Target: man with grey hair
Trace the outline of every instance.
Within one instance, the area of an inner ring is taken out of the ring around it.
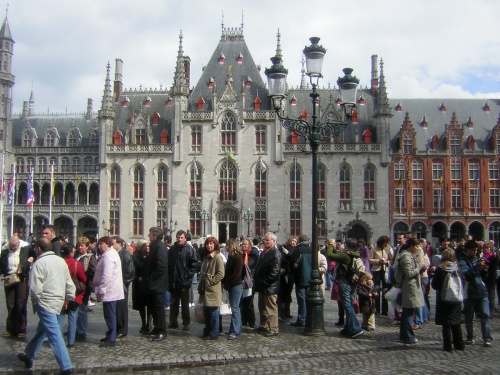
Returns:
[[[262,332],[267,337],[273,337],[278,335],[278,314],[277,295],[279,290],[280,282],[281,254],[276,245],[277,236],[273,233],[269,232],[264,235],[264,248],[257,261],[254,276],[255,289],[258,294],[258,307],[260,318],[260,325],[255,331]]]

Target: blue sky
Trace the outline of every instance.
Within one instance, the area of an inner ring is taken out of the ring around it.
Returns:
[[[500,1],[488,0],[423,0],[417,1],[373,0],[318,0],[312,3],[295,0],[284,2],[229,0],[211,2],[200,0],[180,1],[174,0],[90,0],[85,2],[52,0],[16,0],[10,2],[8,13],[10,28],[15,41],[13,71],[16,78],[13,94],[15,112],[21,111],[23,100],[28,100],[33,86],[36,112],[84,112],[88,98],[92,98],[96,112],[101,102],[107,62],[123,58],[124,88],[172,86],[179,34],[182,29],[184,52],[191,57],[191,80],[194,85],[220,40],[222,18],[226,27],[240,27],[243,19],[245,39],[256,63],[262,65],[262,71],[271,65],[269,58],[276,52],[276,30],[280,29],[284,63],[289,70],[288,85],[295,86],[300,83],[301,53],[310,36],[319,36],[327,52],[321,85],[334,85],[343,67],[351,66],[364,87],[370,85],[371,55],[376,54],[384,60],[384,69],[390,98],[460,98],[465,97],[500,98],[500,40],[497,36]]]

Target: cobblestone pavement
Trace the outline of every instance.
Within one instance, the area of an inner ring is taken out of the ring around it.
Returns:
[[[157,344],[139,335],[140,321],[137,311],[130,310],[129,335],[112,348],[98,348],[99,340],[106,330],[103,317],[101,304],[97,304],[89,315],[90,331],[85,342],[77,342],[70,354],[74,367],[78,374],[128,373],[147,374],[298,374],[448,374],[500,374],[500,343],[494,340],[492,348],[484,348],[480,339],[474,346],[467,346],[464,352],[447,353],[442,351],[440,328],[431,321],[416,333],[419,343],[416,347],[405,346],[398,341],[398,327],[385,316],[376,316],[377,329],[356,339],[347,339],[339,336],[339,328],[334,326],[337,316],[337,303],[326,298],[325,305],[325,321],[326,335],[318,337],[303,336],[302,330],[292,327],[287,323],[281,323],[279,336],[272,338],[264,337],[247,328],[237,340],[228,341],[223,334],[218,341],[201,341],[202,325],[192,322],[190,332],[179,330],[169,330],[167,339]],[[21,373],[25,370],[16,355],[24,349],[27,341],[14,338],[0,338],[0,374]],[[43,346],[34,362],[33,374],[51,374],[57,371],[57,364],[49,347]],[[4,293],[0,293],[0,330],[4,332],[6,312]],[[493,339],[500,337],[500,314],[496,312],[492,324]],[[37,319],[29,307],[29,317],[28,340],[33,334]],[[223,325],[226,332],[229,326],[229,317],[225,315]],[[477,333],[480,337],[479,322],[475,322]],[[296,311],[296,305],[292,305],[292,316]]]

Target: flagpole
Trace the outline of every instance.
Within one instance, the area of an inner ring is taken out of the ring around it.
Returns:
[[[12,189],[12,194],[11,213],[11,225],[10,236],[14,235],[13,234],[14,222],[14,214],[15,194],[15,169],[16,165],[14,162],[11,166],[12,178],[12,187],[9,188]]]
[[[3,151],[2,154],[2,168],[1,181],[2,185],[1,187],[2,191],[0,203],[0,247],[3,243],[3,217],[4,209],[5,189],[5,151]]]
[[[52,224],[52,207],[53,193],[54,185],[53,187],[54,179],[54,167],[52,163],[51,166],[51,177],[50,188],[49,207],[49,219],[48,217],[49,224]]]

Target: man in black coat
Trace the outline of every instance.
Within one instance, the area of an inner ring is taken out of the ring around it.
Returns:
[[[162,341],[167,337],[165,312],[164,307],[164,299],[165,293],[168,289],[168,263],[167,248],[162,240],[163,236],[163,230],[158,227],[153,227],[149,229],[150,249],[149,255],[144,268],[144,281],[146,288],[146,292],[148,295],[148,309],[152,314],[154,327],[150,332],[153,336],[152,341]]]
[[[194,274],[199,272],[201,267],[201,263],[197,253],[187,241],[187,233],[181,229],[176,235],[176,241],[168,252],[168,274],[169,288],[171,295],[170,318],[169,328],[178,328],[179,305],[182,304],[182,322],[184,331],[188,331],[190,323],[190,313],[189,309],[190,297],[190,291]]]
[[[277,236],[270,232],[265,234],[264,239],[264,249],[260,255],[255,269],[254,280],[256,292],[258,293],[258,306],[260,317],[260,325],[256,330],[263,333],[268,337],[278,336],[278,313],[277,296],[280,284],[281,254],[276,245]]]
[[[46,238],[52,242],[52,250],[56,255],[61,256],[61,251],[60,251],[62,244],[59,237],[56,236],[56,230],[54,225],[45,225],[42,229],[42,237]]]

